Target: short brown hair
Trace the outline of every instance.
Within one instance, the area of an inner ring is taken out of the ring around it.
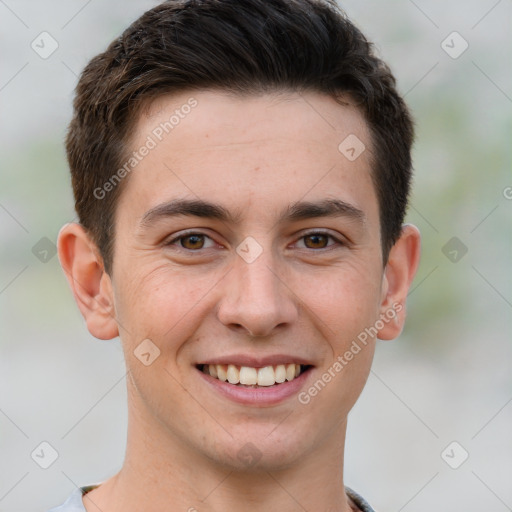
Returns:
[[[73,119],[70,124],[66,142],[76,209],[80,221],[100,250],[106,271],[110,273],[113,262],[113,248],[116,206],[123,187],[121,182],[101,198],[97,192],[123,163],[130,151],[129,140],[142,106],[159,95],[188,90],[219,89],[242,94],[260,93],[273,90],[310,91],[324,93],[339,101],[342,94],[349,95],[356,101],[370,128],[373,146],[372,176],[379,202],[383,259],[387,261],[388,252],[400,235],[408,200],[412,167],[411,150],[413,139],[413,123],[407,107],[395,88],[395,80],[388,66],[374,54],[372,45],[332,0],[176,0],[165,2],[146,12],[85,67],[76,88]]]

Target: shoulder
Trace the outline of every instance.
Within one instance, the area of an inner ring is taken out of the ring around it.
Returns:
[[[64,503],[60,505],[47,511],[49,512],[87,512],[83,504],[82,497],[84,494],[97,487],[100,484],[93,484],[85,486],[76,488],[67,499]]]
[[[348,496],[355,504],[361,512],[376,512],[366,500],[361,496],[353,490],[345,486],[345,491]]]

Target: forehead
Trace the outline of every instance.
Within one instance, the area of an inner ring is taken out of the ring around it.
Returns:
[[[221,90],[200,90],[160,96],[148,103],[139,117],[135,131],[135,136],[140,138],[152,132],[158,140],[189,135],[210,138],[210,145],[219,142],[255,142],[253,135],[257,134],[280,140],[286,135],[298,141],[305,138],[312,143],[322,141],[332,146],[332,140],[324,138],[328,131],[337,139],[341,136],[357,132],[363,139],[368,137],[367,125],[360,111],[349,96],[342,97],[338,102],[332,97],[316,92],[307,92],[277,91],[265,93],[237,93]]]
[[[337,196],[361,209],[369,210],[369,216],[377,212],[377,202],[370,174],[371,146],[369,131],[362,115],[349,99],[342,105],[329,96],[317,93],[298,93],[286,92],[240,96],[221,91],[206,90],[178,93],[157,98],[141,113],[129,147],[136,153],[145,146],[152,146],[130,175],[120,202],[138,209],[139,219],[148,208],[177,197],[212,198],[227,205],[231,204],[238,214],[255,203],[266,208],[266,212],[282,212],[282,204],[295,202],[301,198],[309,200]]]

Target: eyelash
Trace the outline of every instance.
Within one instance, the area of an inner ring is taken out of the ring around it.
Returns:
[[[336,243],[323,248],[315,249],[311,249],[307,248],[304,249],[317,252],[329,250],[338,244],[339,247],[348,245],[346,243],[338,239],[328,232],[324,231],[311,231],[302,235],[298,240],[301,240],[309,236],[316,235],[325,236],[335,241]],[[170,246],[174,245],[181,240],[196,235],[202,236],[208,238],[213,241],[213,239],[204,233],[201,232],[191,231],[182,234],[164,243],[165,246]],[[183,247],[178,247],[179,250],[190,253],[199,253],[203,248],[195,250],[191,249],[187,249]]]

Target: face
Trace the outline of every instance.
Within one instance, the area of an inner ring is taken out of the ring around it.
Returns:
[[[371,142],[365,121],[353,104],[341,105],[325,95],[287,93],[240,97],[212,90],[159,98],[140,118],[131,146],[134,151],[148,144],[148,136],[156,143],[130,174],[117,206],[114,257],[111,285],[113,308],[128,367],[130,408],[137,411],[137,420],[190,453],[233,468],[258,458],[260,468],[280,469],[336,443],[349,412],[367,380],[374,351],[375,330],[371,330],[389,307],[389,287],[382,259],[378,203],[370,173]],[[177,109],[171,128],[166,124]]]

